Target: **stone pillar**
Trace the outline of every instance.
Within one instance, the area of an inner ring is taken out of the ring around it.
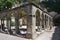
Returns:
[[[46,23],[46,13],[45,16],[45,30],[47,28]]]
[[[50,24],[49,15],[48,17],[48,25],[47,23],[48,29],[50,29]]]
[[[40,12],[40,22],[39,20],[40,24],[40,33],[42,29],[42,14]]]
[[[32,12],[31,9],[32,11],[31,6],[27,6],[26,9],[27,7],[26,11],[27,9],[27,15],[26,13],[27,19],[27,31],[26,38],[31,39],[32,39],[32,14],[31,16]]]
[[[45,23],[45,13],[44,16],[44,29],[46,29],[45,26],[46,28]]]
[[[2,31],[5,31],[4,23],[4,19],[1,19],[1,27]]]
[[[47,31],[48,27],[48,15],[46,13],[45,20],[45,28]]]
[[[51,18],[49,18],[49,23],[50,29],[51,31]]]
[[[1,32],[2,30],[2,18],[1,20]]]
[[[1,18],[0,20],[0,32],[1,30]]]
[[[42,29],[44,29],[44,14],[42,12]]]
[[[1,31],[2,29],[2,18],[1,20]]]
[[[7,19],[7,25],[8,31],[11,30],[10,21],[12,20]]]
[[[7,19],[7,26],[8,30],[11,30],[10,21],[12,20]]]
[[[46,22],[47,16],[46,18],[47,15],[45,13],[45,30],[47,28],[46,23]]]
[[[16,10],[14,13],[15,13],[15,21],[16,25],[15,23],[15,28],[16,34],[20,34],[19,25],[19,14]]]
[[[53,20],[54,19],[50,18],[50,31],[52,29],[53,25]]]
[[[53,18],[51,18],[51,27],[54,27],[53,20]]]
[[[2,18],[1,20],[1,25],[2,23]]]
[[[43,14],[43,29],[45,29],[45,14]]]
[[[48,26],[50,31],[50,27],[51,21],[49,16],[48,21],[49,25]]]
[[[27,32],[26,36],[28,39],[32,39],[32,16],[27,16]]]
[[[32,16],[32,39],[34,40],[38,35],[36,33],[36,18],[34,14]],[[38,28],[39,30],[40,33],[40,28]],[[39,20],[39,22],[40,22],[40,21]],[[40,26],[39,25],[39,27],[40,27]]]
[[[30,16],[27,17],[27,32],[26,36],[28,39],[32,39],[36,38],[37,34],[36,36],[36,19],[35,15],[32,15],[32,17]],[[29,36],[28,37],[28,35],[29,35]]]
[[[19,19],[19,23],[20,21],[19,25],[21,28],[22,24],[22,19]]]
[[[0,20],[0,30],[1,28],[1,18]]]
[[[29,40],[30,39],[34,40],[36,37],[36,18],[34,8],[32,6],[32,11],[31,13],[31,9],[30,11],[31,7],[30,9],[28,9],[27,16],[27,32],[26,36]],[[28,8],[30,7],[26,7]]]
[[[45,18],[45,27],[47,31],[48,28],[48,15],[46,15]]]
[[[11,24],[10,26],[11,22],[11,19],[10,14],[7,14],[7,24],[8,34],[13,34],[12,30],[11,29]]]
[[[19,27],[19,19],[17,18],[15,18],[16,25],[15,23],[16,27],[14,28],[16,29],[16,33],[19,34],[20,34]]]

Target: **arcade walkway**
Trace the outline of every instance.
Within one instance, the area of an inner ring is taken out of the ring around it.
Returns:
[[[54,32],[54,29],[50,30],[52,31],[47,31],[43,33],[38,37],[34,40],[51,40],[51,38]],[[0,33],[0,40],[29,40],[27,39],[18,37],[6,34]]]

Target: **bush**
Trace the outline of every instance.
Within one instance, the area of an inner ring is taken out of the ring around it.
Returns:
[[[11,26],[15,26],[15,22],[11,21],[11,25],[10,23]]]

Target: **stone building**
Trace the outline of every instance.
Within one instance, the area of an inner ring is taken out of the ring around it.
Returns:
[[[24,24],[28,27],[26,27],[27,31],[26,29],[26,33],[25,37],[29,39],[33,39],[37,37],[39,35],[41,35],[39,34],[43,31],[41,30],[50,30],[53,26],[53,17],[48,14],[49,13],[45,11],[38,6],[34,5],[36,4],[31,3],[27,3],[27,4],[20,5],[19,7],[14,8],[10,10],[1,11],[0,14],[1,25],[3,24],[4,24],[4,19],[6,21],[5,24],[6,22],[6,27],[4,26],[3,27],[1,26],[1,32],[2,31],[6,32],[5,33],[17,35],[17,34],[20,35],[21,34],[20,29],[21,25]],[[10,17],[14,17],[15,23],[15,25],[13,29],[10,24],[11,23],[11,19],[13,19]],[[22,22],[23,22],[23,23],[22,24]],[[2,30],[2,28],[3,28],[3,29]]]

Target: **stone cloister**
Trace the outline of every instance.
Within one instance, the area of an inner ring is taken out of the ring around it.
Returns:
[[[32,4],[28,4],[22,5],[18,7],[14,8],[10,10],[1,11],[0,14],[0,30],[1,32],[13,35],[21,35],[21,30],[23,29],[24,29],[24,33],[26,30],[26,33],[24,34],[26,38],[30,39],[34,39],[35,38],[39,36],[37,35],[41,35],[40,34],[44,29],[44,31],[51,30],[53,27],[53,17],[48,14],[48,12],[46,12],[34,4],[30,3]],[[15,23],[15,24],[12,28],[11,24],[11,21],[14,21]],[[26,29],[23,28],[21,29],[21,28],[23,25],[26,26]],[[23,36],[23,35],[22,34],[22,36]]]

